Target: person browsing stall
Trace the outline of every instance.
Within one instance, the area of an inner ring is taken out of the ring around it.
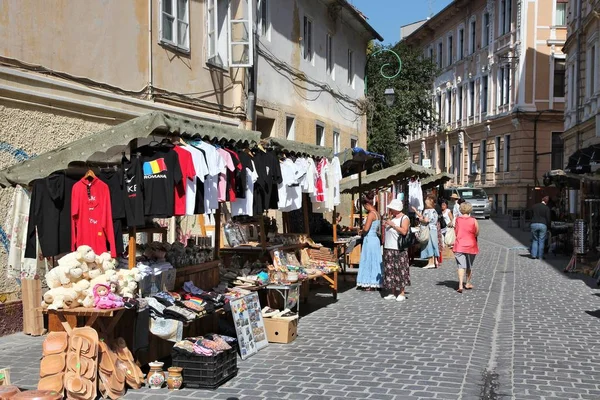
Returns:
[[[410,286],[409,260],[407,248],[399,248],[399,240],[400,236],[404,237],[408,234],[410,227],[410,220],[408,216],[403,213],[403,202],[397,199],[393,199],[387,207],[392,219],[386,219],[383,224],[385,228],[385,238],[383,254],[384,273],[383,284],[384,288],[391,292],[383,299],[402,301],[406,300],[405,293],[406,286]]]

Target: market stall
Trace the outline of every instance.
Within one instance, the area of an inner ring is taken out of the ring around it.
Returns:
[[[410,181],[418,183],[418,187],[414,186],[414,193],[422,193],[420,179],[432,176],[434,175],[434,171],[408,161],[406,162],[377,171],[362,178],[359,174],[358,177],[345,180],[340,186],[341,193],[348,193],[352,194],[353,204],[355,195],[374,189],[379,191],[402,182],[407,183]],[[361,247],[360,244],[350,243],[348,246],[348,265],[358,265],[360,258]],[[385,209],[388,200],[392,200],[387,196],[380,196],[380,211]],[[405,192],[409,185],[406,184],[403,190]],[[410,194],[405,197],[410,200]],[[359,215],[362,213],[359,207]],[[392,197],[396,194],[392,192]]]

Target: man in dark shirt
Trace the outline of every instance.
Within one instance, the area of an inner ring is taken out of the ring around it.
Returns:
[[[545,240],[548,228],[550,228],[551,222],[551,213],[547,204],[549,200],[549,196],[544,196],[541,203],[535,204],[532,210],[533,214],[531,222],[532,243],[531,250],[531,256],[535,259],[543,259],[545,244]]]

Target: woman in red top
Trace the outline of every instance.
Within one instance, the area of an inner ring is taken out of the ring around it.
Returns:
[[[458,267],[458,273],[459,283],[457,293],[463,293],[463,283],[466,269],[466,282],[464,289],[468,290],[474,288],[471,282],[472,274],[472,266],[476,255],[479,251],[478,248],[477,239],[479,232],[479,228],[477,220],[471,216],[472,210],[472,204],[465,202],[460,205],[460,209],[461,216],[455,218],[455,229],[456,237],[453,249]]]

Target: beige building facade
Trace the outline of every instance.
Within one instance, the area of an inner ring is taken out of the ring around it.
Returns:
[[[229,126],[249,129],[254,126],[266,136],[286,137],[286,124],[290,116],[296,117],[293,140],[316,143],[317,122],[323,126],[322,145],[343,148],[366,143],[366,129],[363,117],[348,109],[363,95],[362,79],[367,44],[375,35],[363,16],[347,2],[329,1],[286,0],[286,7],[273,0],[207,0],[65,1],[3,0],[0,4],[0,37],[5,38],[0,45],[0,170],[151,111],[161,111]],[[7,221],[14,189],[0,189],[0,303],[17,298],[20,292],[18,277],[6,275],[6,264],[10,239]],[[254,27],[263,46],[256,49],[246,32],[253,32]],[[254,122],[252,91],[257,92],[256,114],[261,119]],[[277,53],[277,67],[265,56],[266,52]],[[301,77],[299,86],[283,84],[294,77]],[[294,73],[285,78],[275,72],[277,68]],[[341,89],[333,89],[332,72]],[[304,27],[305,18],[312,22],[310,29]],[[314,91],[314,86],[325,89],[320,95]],[[305,30],[311,35],[310,48],[306,37]],[[351,74],[341,67],[350,65]],[[276,52],[287,48],[288,55]],[[268,117],[274,120],[270,129]]]
[[[428,164],[438,172],[447,171],[457,176],[450,185],[470,185],[484,188],[492,200],[492,212],[505,213],[512,209],[524,208],[531,200],[531,188],[541,185],[543,174],[562,164],[563,144],[561,138],[565,97],[565,56],[561,50],[566,38],[566,4],[558,0],[456,0],[404,40],[410,45],[420,49],[438,65],[440,73],[435,79],[432,96],[440,128],[415,132],[409,139],[409,148],[413,162]]]
[[[565,144],[565,163],[576,150],[600,143],[600,0],[585,1],[579,0],[571,0],[568,5],[568,38],[562,50],[567,54],[566,71],[566,80],[567,84],[566,95],[565,123],[563,137]]]

